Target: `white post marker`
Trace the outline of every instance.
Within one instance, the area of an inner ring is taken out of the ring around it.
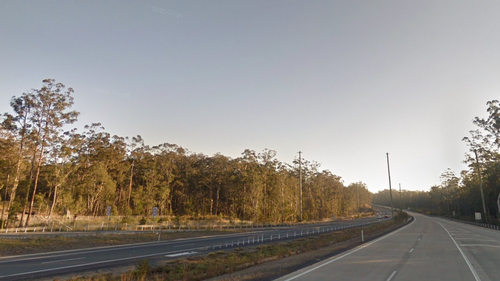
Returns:
[[[158,213],[158,206],[157,208],[156,206],[152,208],[153,224],[152,230],[154,231],[155,218],[157,217]]]
[[[499,212],[500,212],[500,192],[497,199],[497,204]]]
[[[106,230],[108,230],[109,226],[110,219],[112,208],[111,206],[107,206],[106,210],[106,214],[108,218]]]

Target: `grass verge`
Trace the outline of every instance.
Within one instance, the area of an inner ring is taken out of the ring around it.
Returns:
[[[0,256],[7,256],[29,254],[45,252],[96,247],[129,244],[145,242],[153,242],[158,240],[158,234],[151,232],[146,233],[110,234],[101,234],[74,236],[70,236],[62,234],[48,237],[41,235],[36,237],[12,238],[0,238]],[[161,241],[182,238],[188,238],[195,237],[219,235],[221,232],[201,231],[194,232],[170,232],[161,234]]]
[[[288,241],[258,246],[251,248],[238,248],[231,250],[210,252],[206,255],[180,259],[173,261],[164,261],[162,266],[152,267],[149,262],[145,260],[138,263],[135,270],[120,274],[103,274],[91,276],[77,277],[69,279],[75,281],[112,281],[119,280],[123,281],[142,280],[202,280],[234,272],[267,262],[281,259],[287,257],[320,249],[336,243],[340,243],[351,240],[353,243],[348,243],[351,247],[360,243],[360,231],[362,228],[366,238],[373,237],[394,229],[402,225],[402,222],[393,221],[389,221],[361,228],[357,228]]]

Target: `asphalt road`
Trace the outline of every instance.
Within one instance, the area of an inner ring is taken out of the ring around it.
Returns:
[[[403,228],[344,253],[338,255],[278,279],[279,281],[304,280],[374,280],[390,281],[409,280],[454,280],[478,280],[487,281],[500,280],[500,231],[482,228],[448,220],[411,213],[416,218],[413,222]]]
[[[313,235],[334,231],[363,224],[369,224],[377,220],[372,217],[352,221],[336,222],[321,224],[257,229],[249,232],[226,234],[216,236],[182,239],[127,245],[55,252],[6,257],[0,257],[0,280],[24,280],[30,278],[49,276],[118,265],[132,264],[142,259],[173,259],[190,255],[195,255],[228,248],[254,246],[260,243],[269,243],[278,240],[298,238],[302,236]]]

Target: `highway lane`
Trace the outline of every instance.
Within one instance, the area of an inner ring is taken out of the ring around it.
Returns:
[[[455,222],[444,219],[440,219],[436,218],[435,220],[443,226],[450,234],[459,246],[473,266],[479,277],[482,281],[496,280],[500,280],[500,231]]]
[[[281,281],[302,280],[381,280],[385,281],[406,280],[475,280],[480,281],[500,280],[500,231],[487,229],[442,219],[412,213],[416,219],[410,224],[392,233],[342,254],[335,256],[293,273],[277,279]]]
[[[285,239],[292,239],[304,236],[334,231],[362,224],[369,224],[379,220],[372,218],[365,218],[352,221],[338,222],[333,222],[322,224],[267,228],[256,229],[248,232],[226,234],[214,236],[182,239],[127,245],[44,253],[0,258],[0,280],[23,280],[28,278],[54,275],[85,270],[94,269],[116,265],[125,265],[144,259],[159,259],[178,258],[179,256],[194,255],[233,247],[243,247]]]

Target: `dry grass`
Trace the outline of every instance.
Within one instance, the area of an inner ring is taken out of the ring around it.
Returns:
[[[72,249],[80,249],[94,247],[108,246],[157,241],[158,236],[152,232],[147,233],[117,234],[98,234],[82,236],[67,236],[63,234],[52,236],[43,236],[24,238],[0,239],[0,256],[5,256],[29,254],[51,251],[67,250]],[[195,232],[170,232],[161,234],[161,240],[171,240],[181,238],[185,238],[207,236],[220,234],[221,232],[201,231]]]
[[[258,246],[253,248],[247,248],[243,249],[239,248],[227,251],[220,251],[212,252],[204,256],[193,257],[171,261],[165,261],[163,265],[158,267],[153,268],[148,261],[143,261],[137,264],[135,270],[119,275],[106,274],[89,277],[79,277],[70,279],[74,281],[109,281],[128,280],[132,281],[139,280],[203,280],[248,268],[262,263],[279,259],[302,253],[313,251],[333,244],[355,239],[352,243],[356,244],[360,235],[360,228],[355,228],[342,231],[298,239],[286,242],[282,242]],[[382,223],[362,228],[366,238],[387,229],[394,228],[395,224],[392,220]]]

